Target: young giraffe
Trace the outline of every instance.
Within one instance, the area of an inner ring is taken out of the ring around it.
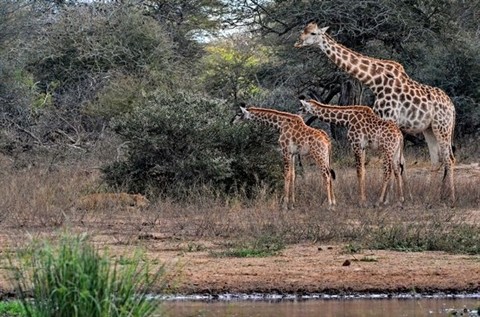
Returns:
[[[404,164],[403,151],[403,137],[402,133],[396,124],[392,121],[383,119],[377,116],[370,107],[362,106],[335,106],[323,104],[311,99],[307,101],[303,96],[299,98],[302,106],[299,110],[300,114],[310,113],[316,116],[321,120],[325,122],[345,126],[348,128],[347,137],[351,145],[355,158],[359,189],[360,201],[361,206],[366,204],[365,185],[365,151],[368,146],[381,152],[383,163],[383,182],[379,199],[377,205],[386,204],[388,200],[387,188],[393,173],[397,183],[398,199],[400,204],[404,202],[402,173]]]
[[[284,187],[283,208],[291,208],[295,202],[294,186],[295,180],[295,154],[303,155],[310,154],[313,158],[320,169],[326,188],[328,203],[330,207],[336,204],[332,181],[335,175],[333,171],[330,167],[331,145],[329,138],[325,132],[321,130],[315,129],[306,125],[300,116],[293,114],[265,108],[251,107],[246,108],[240,107],[241,113],[237,114],[233,120],[233,124],[243,120],[253,120],[276,128],[281,132],[278,140],[280,145],[284,163]]]
[[[394,120],[402,131],[410,134],[423,133],[427,142],[432,163],[436,166],[440,161],[444,166],[444,185],[447,178],[450,189],[450,197],[453,205],[455,198],[453,167],[455,160],[452,148],[453,134],[455,123],[455,109],[452,101],[441,89],[421,84],[410,78],[406,73],[402,65],[396,62],[368,57],[353,51],[338,43],[326,32],[328,27],[320,29],[315,22],[310,22],[304,29],[295,45],[296,48],[316,45],[339,67],[366,85],[374,92],[376,99],[372,108],[381,118]]]

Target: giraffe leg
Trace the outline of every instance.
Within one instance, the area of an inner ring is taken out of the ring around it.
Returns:
[[[356,165],[357,177],[358,178],[359,194],[360,205],[363,206],[367,205],[366,204],[365,185],[365,150],[359,147],[354,149]]]
[[[318,167],[321,171],[322,176],[327,196],[327,199],[329,207],[333,207],[336,203],[335,196],[333,190],[333,177],[332,172],[328,163],[330,158],[325,158],[321,155],[314,152],[310,153],[315,160]]]
[[[454,163],[454,159],[453,154],[451,151],[451,146],[448,144],[442,144],[441,149],[443,165],[444,165],[444,173],[442,183],[442,193],[446,192],[445,191],[445,187],[449,186],[450,194],[450,198],[452,207],[454,206],[456,198],[455,196],[454,179],[454,169],[453,171]]]
[[[399,164],[395,164],[394,169],[394,175],[397,185],[397,195],[399,204],[402,205],[405,200],[404,196],[403,183],[403,178],[401,169],[402,169]]]
[[[291,156],[291,155],[287,153],[287,154],[284,155],[284,194],[283,198],[282,207],[283,209],[287,209],[290,208],[291,204],[290,197],[291,199],[291,193],[293,185],[292,182],[292,176],[294,172],[293,167]]]
[[[289,196],[288,194],[290,190],[289,188],[290,184],[290,166],[288,157],[284,157],[284,193],[282,199],[282,209],[287,209],[289,202]]]
[[[387,189],[390,182],[390,181],[393,168],[393,160],[391,155],[384,155],[383,160],[383,181],[380,196],[378,200],[377,205],[383,204],[387,204],[388,203],[387,194],[388,196]]]
[[[291,155],[291,178],[290,183],[291,181],[290,190],[290,207],[288,208],[293,208],[293,206],[295,203],[295,181],[296,177],[295,168],[295,156],[297,155]]]
[[[336,201],[333,188],[333,178],[331,172],[329,168],[327,168],[324,175],[324,179],[327,195],[328,203],[330,208],[332,208],[336,205]]]
[[[434,167],[434,170],[438,170],[440,167],[439,152],[439,148],[438,141],[432,129],[428,129],[423,132],[424,137],[428,146],[431,162]]]
[[[448,125],[444,125],[436,123],[432,126],[432,130],[437,141],[438,139],[439,154],[444,167],[444,173],[442,183],[442,196],[444,192],[446,186],[448,182],[450,193],[451,205],[454,206],[456,197],[455,196],[453,169],[455,162],[452,146],[452,139],[451,130],[448,129]]]

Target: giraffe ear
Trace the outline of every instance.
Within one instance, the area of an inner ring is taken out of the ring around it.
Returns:
[[[320,29],[320,33],[322,34],[326,33],[326,32],[329,28],[329,26],[325,27],[324,27]]]
[[[244,107],[240,106],[240,108],[242,112],[242,114],[244,114],[248,113],[247,109]]]

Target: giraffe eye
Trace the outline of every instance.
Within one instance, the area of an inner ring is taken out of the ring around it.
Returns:
[[[317,35],[317,33],[313,32],[311,32],[311,35]]]

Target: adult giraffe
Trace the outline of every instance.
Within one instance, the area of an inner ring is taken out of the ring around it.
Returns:
[[[443,186],[447,180],[450,188],[450,197],[453,205],[455,198],[453,168],[455,161],[452,148],[452,142],[455,123],[455,109],[452,101],[441,89],[418,83],[407,75],[402,65],[394,61],[379,59],[365,56],[346,47],[336,42],[331,36],[326,33],[328,27],[321,28],[314,22],[310,22],[304,29],[294,46],[298,48],[308,46],[318,46],[335,64],[370,88],[376,96],[373,109],[381,118],[394,120],[402,130],[409,134],[423,133],[429,149],[431,161],[436,166],[440,161],[444,166]]]

